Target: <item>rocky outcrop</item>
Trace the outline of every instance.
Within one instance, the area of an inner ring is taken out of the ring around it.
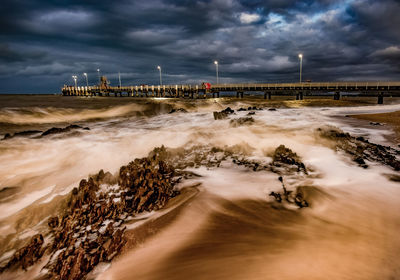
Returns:
[[[15,134],[6,133],[3,138],[2,140],[10,139],[16,137],[26,137],[39,134],[43,132],[39,130],[26,130],[28,131],[24,131],[13,133]]]
[[[31,136],[36,138],[37,137],[42,137],[50,135],[59,134],[68,132],[79,129],[86,130],[90,130],[90,128],[88,127],[84,127],[77,125],[69,125],[69,126],[62,128],[53,127],[43,132],[44,131],[38,130],[29,130],[25,131],[17,132],[13,134],[7,133],[4,136],[2,140],[5,140],[17,137],[27,137]]]
[[[230,121],[230,125],[233,127],[236,127],[246,125],[252,125],[254,123],[254,119],[251,117],[241,117],[243,118],[234,119]]]
[[[272,165],[279,167],[283,165],[292,166],[296,166],[298,172],[302,171],[306,174],[307,174],[307,170],[305,166],[301,161],[300,157],[294,152],[290,149],[284,146],[285,145],[280,145],[280,146],[276,148],[273,154],[272,159],[273,157]]]
[[[3,269],[20,266],[26,268],[35,263],[43,254],[44,250],[48,250],[50,259],[46,266],[49,278],[64,279],[82,279],[100,262],[109,262],[118,254],[125,243],[124,234],[125,228],[124,224],[127,218],[144,211],[151,211],[163,208],[170,198],[179,193],[172,188],[176,182],[173,178],[174,174],[174,168],[160,158],[166,148],[155,150],[148,158],[136,159],[125,166],[121,167],[118,175],[114,176],[101,170],[99,173],[81,181],[79,187],[72,189],[67,202],[67,209],[62,213],[48,219],[49,233],[53,240],[43,249],[43,235],[35,236],[28,245],[20,249]]]
[[[229,107],[227,107],[227,108],[219,112],[215,111],[216,112],[213,112],[214,119],[217,120],[226,119],[228,116],[229,115],[234,113],[234,110]]]
[[[27,245],[21,248],[15,253],[11,259],[6,265],[5,267],[0,268],[0,273],[6,269],[13,268],[18,268],[20,267],[25,270],[30,266],[34,264],[35,262],[41,258],[45,250],[42,246],[44,242],[44,237],[40,234],[38,234],[33,236],[30,240]]]
[[[366,161],[370,161],[379,162],[389,166],[398,172],[400,169],[400,162],[397,158],[400,153],[400,151],[390,147],[372,143],[363,137],[355,137],[336,128],[332,127],[327,127],[325,128],[318,128],[317,131],[321,137],[333,141],[337,150],[341,150],[345,152],[352,157],[353,161],[363,168],[368,168],[368,165]]]
[[[90,130],[90,128],[88,127],[84,127],[77,125],[70,125],[64,128],[60,128],[54,127],[50,129],[47,130],[41,134],[41,137],[51,135],[64,133],[69,132],[73,130],[79,129]]]

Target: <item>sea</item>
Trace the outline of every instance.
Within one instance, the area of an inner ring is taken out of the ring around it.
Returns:
[[[100,97],[66,97],[58,95],[0,95],[0,140],[0,170],[0,263],[3,264],[34,235],[43,231],[47,226],[47,219],[59,211],[59,205],[82,180],[102,169],[116,175],[120,167],[135,159],[144,157],[156,147],[163,146],[170,149],[196,149],[204,147],[232,150],[249,160],[271,164],[273,151],[282,144],[289,148],[299,156],[310,172],[283,176],[285,187],[292,190],[300,186],[316,188],[317,194],[309,207],[299,208],[293,205],[277,203],[270,193],[281,191],[282,185],[277,174],[268,170],[255,171],[243,165],[234,164],[231,159],[224,160],[217,166],[194,166],[186,169],[197,176],[184,179],[175,187],[180,190],[191,189],[191,195],[169,208],[142,214],[127,228],[135,234],[138,227],[147,227],[148,234],[126,248],[110,263],[103,263],[89,275],[88,279],[349,279],[400,279],[400,186],[398,181],[389,179],[400,174],[381,162],[367,162],[368,168],[360,167],[350,156],[316,134],[320,127],[333,127],[356,137],[363,137],[371,142],[398,149],[398,144],[392,140],[394,133],[387,124],[372,125],[368,122],[345,117],[354,114],[393,112],[400,110],[400,101],[394,99],[384,105],[375,105],[375,100],[358,102],[350,97],[341,105],[329,100],[267,100],[251,97],[240,99],[229,97],[196,100],[165,98]],[[0,279],[33,279],[40,276],[41,266],[36,265],[26,271],[20,270],[0,274]],[[72,124],[81,127],[64,132],[42,136],[42,132],[52,128],[64,128]],[[228,106],[235,111],[224,119],[215,120],[212,112],[225,110]],[[235,119],[252,117],[253,121],[249,124],[233,125]]]

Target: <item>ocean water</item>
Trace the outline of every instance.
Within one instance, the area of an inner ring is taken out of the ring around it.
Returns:
[[[204,167],[187,169],[199,176],[183,181],[177,188],[184,189],[195,185],[197,191],[168,222],[153,223],[152,234],[122,254],[109,265],[100,266],[91,277],[99,279],[399,279],[400,265],[397,259],[400,252],[400,183],[389,180],[387,174],[399,174],[381,163],[369,162],[369,169],[361,168],[347,155],[335,149],[315,133],[317,128],[329,125],[337,127],[355,136],[362,136],[375,143],[397,146],[388,140],[393,133],[388,127],[369,126],[362,122],[347,122],[341,117],[351,114],[400,111],[400,105],[337,107],[302,107],[301,100],[296,108],[281,106],[275,111],[268,111],[268,101],[260,100],[256,101],[229,99],[188,100],[116,98],[75,98],[56,96],[0,96],[0,135],[28,130],[40,130],[76,124],[91,130],[78,129],[67,133],[39,137],[35,134],[0,141],[0,262],[6,260],[33,235],[44,229],[48,217],[53,215],[60,203],[81,179],[102,169],[114,173],[133,159],[146,156],[154,147],[189,148],[200,145],[212,147],[236,147],[249,158],[268,163],[275,148],[282,144],[296,152],[311,171],[309,175],[294,174],[284,177],[286,187],[310,186],[318,190],[311,208],[277,207],[268,193],[282,189],[276,174],[268,171],[253,171],[225,160],[219,167]],[[214,120],[212,112],[229,107],[236,109],[255,105],[265,108],[252,116],[255,122],[251,125],[231,126],[230,120],[245,117],[248,112],[237,112],[224,120]],[[140,223],[141,227],[163,216],[163,211],[156,213],[146,213]],[[189,112],[168,114],[172,108],[184,108]],[[21,279],[34,277],[21,271],[16,277]]]

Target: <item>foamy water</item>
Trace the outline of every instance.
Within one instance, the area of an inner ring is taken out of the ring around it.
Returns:
[[[354,127],[335,117],[350,114],[384,112],[400,110],[400,105],[374,106],[343,108],[310,108],[266,110],[256,112],[254,125],[232,127],[229,120],[245,116],[248,112],[237,112],[228,119],[215,121],[211,111],[226,107],[212,101],[200,108],[191,109],[189,113],[162,114],[150,117],[129,115],[130,111],[142,111],[143,107],[136,105],[98,110],[55,113],[48,109],[27,120],[25,115],[9,119],[10,108],[0,113],[0,122],[8,121],[17,124],[23,122],[37,123],[82,122],[95,118],[105,120],[87,123],[91,130],[64,136],[56,135],[38,139],[28,138],[15,138],[0,142],[0,188],[11,187],[13,194],[0,200],[0,217],[1,255],[8,256],[13,248],[2,239],[11,233],[16,241],[21,234],[26,238],[34,234],[38,224],[52,214],[59,200],[78,184],[79,180],[102,169],[115,173],[122,166],[135,158],[144,156],[155,147],[163,145],[170,148],[189,147],[199,144],[220,147],[237,145],[251,158],[270,162],[270,153],[278,146],[283,144],[295,151],[312,170],[312,176],[288,176],[284,182],[291,188],[302,185],[316,186],[324,193],[310,209],[276,210],[267,205],[273,200],[267,195],[282,188],[276,174],[265,171],[256,172],[225,162],[218,168],[202,168],[190,170],[202,176],[189,181],[194,184],[199,183],[200,192],[173,222],[139,247],[123,255],[99,275],[99,279],[350,279],[387,279],[400,276],[400,266],[395,260],[400,247],[399,229],[400,191],[399,184],[388,180],[383,174],[396,173],[389,168],[373,162],[368,169],[359,168],[349,157],[326,146],[315,133],[315,129],[324,125],[334,125],[354,135],[366,136],[370,141],[387,144],[385,136],[392,134],[391,130],[366,126]],[[234,109],[238,108],[247,104],[236,104]]]

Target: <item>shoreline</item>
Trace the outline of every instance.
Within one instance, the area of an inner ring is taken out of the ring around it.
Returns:
[[[395,135],[392,139],[390,136],[388,140],[394,140],[394,141],[397,146],[400,142],[400,111],[395,111],[393,112],[381,113],[367,114],[363,114],[349,115],[351,118],[364,121],[369,122],[369,125],[372,125],[381,127],[386,125],[388,126],[394,131]]]

